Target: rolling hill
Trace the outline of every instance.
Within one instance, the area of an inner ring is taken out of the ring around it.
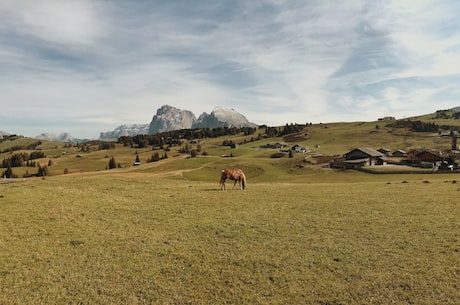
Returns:
[[[225,166],[237,166],[245,168],[253,178],[263,175],[273,177],[277,175],[281,177],[293,173],[304,173],[315,171],[334,156],[341,155],[356,147],[385,148],[391,151],[418,148],[431,148],[448,152],[451,148],[451,138],[445,135],[450,130],[460,128],[460,121],[453,117],[453,112],[439,112],[402,120],[388,121],[358,122],[298,125],[294,132],[282,134],[289,126],[270,127],[263,126],[256,129],[250,134],[244,134],[238,128],[235,133],[216,137],[181,138],[179,143],[155,146],[150,145],[140,146],[135,143],[128,144],[114,143],[109,145],[105,142],[97,141],[73,144],[19,137],[13,140],[3,140],[0,144],[0,156],[2,160],[9,158],[14,153],[31,153],[38,150],[44,153],[46,157],[35,160],[34,167],[21,166],[12,168],[14,175],[19,177],[36,175],[38,166],[47,167],[47,174],[54,176],[67,174],[86,174],[91,173],[125,175],[157,175],[184,174],[194,179],[216,179],[211,173]],[[294,154],[293,158],[289,158],[289,154],[278,149],[262,149],[262,145],[278,143],[285,143],[289,147],[295,144],[308,148],[309,152],[305,154]],[[436,126],[437,130],[418,132],[413,130],[412,122],[423,122],[422,126]],[[110,158],[114,158],[119,168],[107,170]],[[140,166],[132,166],[137,155],[140,160]],[[188,159],[191,154],[197,158]],[[147,162],[152,160],[159,160],[156,162]]]

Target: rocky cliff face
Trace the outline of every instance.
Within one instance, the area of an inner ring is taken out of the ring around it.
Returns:
[[[210,114],[204,113],[200,115],[197,121],[193,124],[192,128],[206,128],[229,127],[235,127],[239,128],[244,127],[256,127],[257,125],[248,121],[245,116],[244,116],[233,109],[230,109],[222,107],[215,107]]]
[[[195,115],[190,111],[186,110],[182,110],[168,105],[165,105],[158,109],[156,115],[154,115],[151,122],[149,126],[149,134],[153,134],[166,131],[185,129],[190,129],[196,120]]]
[[[232,109],[228,109],[223,107],[215,107],[210,114],[206,113],[201,114],[198,120],[191,111],[179,109],[170,105],[165,105],[159,108],[149,124],[142,124],[122,125],[118,127],[113,131],[101,132],[99,138],[100,140],[115,141],[122,136],[135,136],[141,134],[154,134],[167,131],[186,129],[201,128],[234,127],[240,128],[243,127],[257,127],[257,125],[248,121],[243,115]]]

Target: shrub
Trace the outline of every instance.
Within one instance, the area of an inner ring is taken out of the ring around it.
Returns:
[[[279,152],[272,154],[270,158],[281,158],[285,156],[285,153]]]

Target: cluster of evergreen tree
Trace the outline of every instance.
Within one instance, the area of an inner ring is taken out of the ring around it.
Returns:
[[[104,141],[98,140],[92,140],[94,141],[90,141],[83,143],[81,143],[74,145],[83,152],[88,152],[92,150],[94,151],[97,150],[104,150],[115,149],[115,142]]]
[[[101,141],[98,145],[98,149],[100,150],[104,150],[115,149],[115,142],[111,142]]]
[[[4,172],[3,170],[2,177],[7,178],[17,178],[17,176],[13,174],[13,172],[11,166],[8,166]]]
[[[39,164],[38,169],[37,176],[42,177],[48,176],[48,166],[44,165],[46,166],[40,166]]]
[[[48,176],[48,166],[40,166],[39,162],[38,164],[37,162],[38,169],[37,174],[34,175],[37,176],[41,177]],[[8,166],[5,171],[2,172],[2,177],[7,178],[18,178],[18,176],[14,174],[11,166]],[[35,176],[33,175],[29,174],[29,172],[27,170],[25,174],[24,173],[24,178],[26,177]]]
[[[114,157],[112,157],[109,161],[107,169],[111,169],[119,167],[121,167],[121,164],[117,164]]]
[[[420,121],[419,120],[415,121],[407,120],[402,120],[387,125],[388,127],[401,128],[408,128],[413,131],[418,132],[438,132],[440,128],[440,126],[433,122],[429,123]]]
[[[299,132],[303,130],[306,126],[307,125],[302,124],[293,123],[289,124],[284,125],[286,126],[280,127],[271,127],[265,126],[265,132],[267,136],[267,137],[271,138],[272,137],[281,137],[290,134]]]
[[[226,139],[222,142],[222,146],[233,146],[236,144],[231,140]]]
[[[35,151],[29,154],[24,152],[19,153],[15,153],[8,158],[6,158],[2,161],[1,166],[2,168],[13,167],[19,167],[23,166],[34,167],[36,166],[36,163],[32,160],[36,159],[43,158],[45,157],[45,153],[40,151]]]
[[[411,130],[417,132],[438,132],[439,130],[439,125],[438,125],[433,122],[429,123],[418,121],[414,121],[411,127]]]
[[[166,151],[161,157],[160,154],[157,152],[155,152],[153,153],[151,158],[147,159],[147,162],[154,162],[159,161],[163,159],[167,159],[168,157]]]
[[[220,127],[216,128],[187,129],[170,131],[149,135],[123,136],[118,139],[118,143],[128,146],[140,148],[144,148],[150,146],[154,148],[162,148],[165,146],[169,146],[169,147],[182,145],[183,140],[201,139],[208,138],[215,138],[227,135],[235,135],[240,134],[249,135],[254,134],[257,130],[257,128],[247,127],[238,128],[234,127]]]

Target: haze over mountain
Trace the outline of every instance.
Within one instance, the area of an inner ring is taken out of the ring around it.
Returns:
[[[65,142],[72,143],[77,143],[86,141],[88,139],[79,139],[75,138],[68,133],[64,132],[66,133],[57,134],[49,133],[42,133],[34,138],[38,139],[50,141]]]

